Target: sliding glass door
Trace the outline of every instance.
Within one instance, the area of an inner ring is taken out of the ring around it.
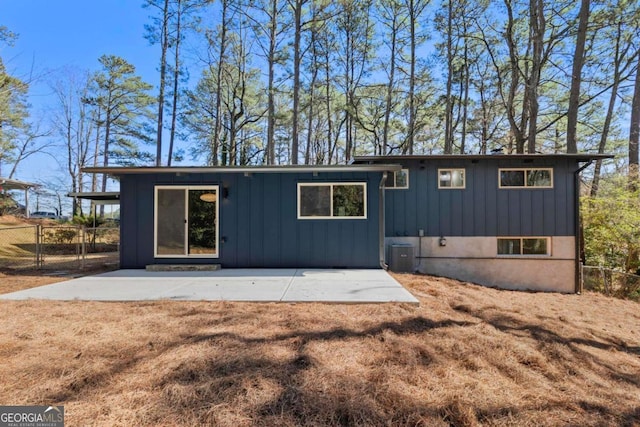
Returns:
[[[217,186],[190,186],[186,187],[168,186],[157,186],[155,190],[155,257],[218,257],[218,198],[219,192]]]

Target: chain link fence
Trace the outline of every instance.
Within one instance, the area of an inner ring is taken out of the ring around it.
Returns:
[[[599,292],[609,296],[640,301],[640,276],[621,272],[603,267],[583,266],[582,270],[583,290]]]
[[[23,269],[35,268],[38,263],[38,255],[37,244],[39,233],[38,226],[13,226],[11,227],[4,227],[0,228],[0,268]]]
[[[119,227],[105,227],[87,228],[82,226],[42,225],[34,226],[6,227],[0,228],[0,268],[9,269],[59,269],[63,270],[91,268],[106,265],[117,265],[119,261]]]
[[[87,268],[99,265],[119,265],[120,231],[119,227],[102,227],[88,228],[83,228],[83,233],[81,253],[82,254],[81,263],[81,268]]]

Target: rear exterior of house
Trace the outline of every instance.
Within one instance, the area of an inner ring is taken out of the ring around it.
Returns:
[[[380,214],[380,185],[385,167],[347,166],[334,168],[234,168],[113,168],[112,173],[120,177],[121,231],[120,268],[142,268],[154,264],[218,264],[224,268],[269,267],[277,268],[296,267],[323,268],[380,268],[381,219]]]
[[[385,246],[389,257],[391,245],[403,243],[413,245],[415,258],[414,268],[418,271],[502,288],[568,292],[579,291],[577,238],[579,181],[579,169],[595,157],[587,155],[453,155],[449,156],[424,156],[364,157],[356,158],[356,163],[371,164],[392,161],[401,165],[402,171],[396,173],[396,181],[389,180],[386,195]]]
[[[357,157],[352,164],[340,166],[186,167],[88,168],[86,172],[107,173],[120,178],[121,230],[121,268],[140,268],[160,264],[217,264],[224,268],[270,267],[277,268],[385,268],[395,244],[406,244],[413,248],[410,270],[504,288],[567,292],[579,290],[577,237],[578,231],[578,172],[591,160],[608,156],[575,155],[440,155],[436,156],[379,156]]]

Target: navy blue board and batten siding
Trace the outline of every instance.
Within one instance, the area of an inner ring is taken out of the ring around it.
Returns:
[[[224,268],[264,267],[269,268],[325,268],[338,267],[361,268],[379,268],[379,196],[378,187],[382,174],[378,172],[330,172],[306,173],[253,173],[247,176],[241,173],[200,173],[178,174],[174,173],[126,174],[120,176],[121,228],[121,268],[142,268],[150,264],[220,264]],[[220,189],[219,206],[219,258],[154,258],[154,186],[218,185]],[[308,182],[367,182],[367,219],[297,219],[297,184]]]
[[[506,156],[495,156],[482,159],[442,159],[404,160],[398,161],[410,174],[408,189],[387,189],[386,194],[386,237],[418,236],[419,230],[424,230],[425,236],[575,236],[574,181],[574,172],[580,167],[574,159],[547,159],[543,158],[527,161],[520,159],[510,159]],[[553,168],[553,188],[525,188],[511,189],[499,188],[499,168]],[[465,189],[438,189],[438,169],[448,169],[463,168],[465,172]]]

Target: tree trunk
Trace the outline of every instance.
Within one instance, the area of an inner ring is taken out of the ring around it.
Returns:
[[[463,102],[462,125],[462,132],[460,144],[460,154],[465,154],[466,148],[466,136],[467,130],[468,112],[469,96],[470,74],[469,68],[468,47],[468,42],[465,37],[464,56],[464,89]],[[465,33],[466,35],[466,28]]]
[[[300,0],[296,0],[294,10],[294,63],[293,100],[292,125],[291,165],[298,165],[299,137],[299,122],[298,124],[299,117],[300,79],[301,50],[302,12],[302,3]]]
[[[327,120],[327,164],[331,164],[333,155],[333,121],[331,105],[331,86],[330,63],[330,54],[328,46],[325,51],[325,62],[324,66],[325,76],[325,97]]]
[[[276,49],[277,45],[276,42],[277,28],[278,0],[271,0],[271,7],[270,25],[269,38],[270,40],[268,58],[268,100],[267,123],[267,132],[266,163],[270,165],[275,164],[275,82],[274,84],[275,76]]]
[[[415,74],[416,56],[416,46],[417,42],[416,37],[416,32],[417,18],[414,0],[409,0],[410,8],[410,64],[409,87],[409,110],[408,131],[407,140],[403,152],[412,155],[414,147],[414,141],[416,122],[415,99],[415,82],[416,78]]]
[[[162,162],[162,141],[163,121],[164,99],[166,72],[166,55],[168,48],[168,19],[169,15],[168,11],[169,5],[169,0],[165,0],[163,12],[163,22],[161,32],[161,53],[160,76],[160,83],[158,99],[157,135],[156,166],[161,166]]]
[[[445,131],[444,154],[451,154],[453,150],[453,102],[452,95],[453,73],[453,0],[448,0],[447,37],[447,70],[446,93]]]
[[[352,139],[351,141],[352,133],[351,115],[350,111],[351,107],[351,101],[350,93],[352,84],[351,80],[353,64],[353,43],[351,33],[351,28],[347,25],[345,33],[345,94],[344,92],[345,100],[345,162],[348,162],[350,158]]]
[[[220,145],[220,138],[222,123],[222,119],[221,115],[222,111],[221,107],[222,85],[222,70],[224,63],[227,39],[226,40],[227,24],[227,20],[228,0],[222,0],[221,4],[222,8],[222,13],[220,34],[219,47],[219,55],[217,63],[216,77],[215,110],[215,116],[213,138],[213,148],[211,151],[211,157],[210,164],[215,165],[219,165],[218,156],[218,152]]]
[[[586,35],[590,12],[590,0],[582,0],[579,15],[579,22],[573,61],[573,67],[568,110],[567,113],[567,153],[577,153],[577,127],[580,92],[582,70],[585,58],[585,53]]]
[[[614,66],[613,85],[611,89],[611,92],[602,132],[598,148],[598,154],[602,154],[605,152],[609,131],[613,116],[619,88],[621,72],[620,65],[621,65],[620,46],[622,25],[618,21],[614,58]],[[599,189],[599,184],[602,165],[602,160],[596,160],[594,170],[594,174],[591,186],[590,193],[590,197],[596,197]]]
[[[177,113],[177,107],[179,98],[179,94],[178,90],[180,74],[180,55],[181,29],[182,7],[182,0],[177,0],[176,23],[175,48],[173,80],[172,113],[170,132],[170,139],[167,166],[171,166],[173,154],[176,129]]]
[[[639,160],[639,156],[638,145],[640,137],[640,56],[639,54],[634,87],[634,91],[631,108],[631,113],[630,130],[628,151],[629,161],[629,187],[634,190],[638,187],[639,176],[638,172]]]
[[[305,164],[310,164],[311,156],[311,149],[313,137],[314,100],[316,83],[317,79],[318,71],[316,41],[316,33],[312,29],[310,43],[312,50],[313,60],[311,65],[312,69],[311,80],[309,86],[309,106],[307,116],[307,138],[305,150]]]
[[[385,104],[385,110],[383,128],[383,140],[380,154],[385,155],[389,153],[389,145],[388,141],[389,135],[389,125],[392,107],[393,94],[395,82],[396,54],[397,26],[397,16],[394,14],[391,29],[390,63],[389,66],[389,80],[387,86],[387,90]]]
[[[109,145],[111,117],[111,94],[109,94],[109,101],[107,105],[106,113],[105,128],[105,132],[103,160],[103,166],[106,167],[109,165]],[[104,192],[106,191],[107,183],[107,174],[102,174],[102,180],[101,191]],[[100,205],[100,217],[104,217],[104,205]]]
[[[530,0],[530,36],[532,40],[533,53],[532,57],[531,70],[527,85],[527,89],[529,106],[529,129],[527,139],[527,153],[536,153],[536,144],[537,122],[539,109],[538,90],[541,74],[545,28],[546,24],[544,14],[544,0]]]
[[[99,123],[101,116],[101,112],[98,106],[97,117],[93,120],[96,124],[96,131],[94,151],[93,162],[93,167],[98,167],[100,144],[101,134],[100,136],[101,126],[97,123]],[[98,191],[98,185],[97,178],[98,174],[93,174],[92,179],[91,191],[94,192]]]
[[[523,153],[525,140],[524,133],[524,124],[526,123],[527,101],[526,103],[527,93],[524,94],[521,122],[520,127],[516,121],[516,115],[515,106],[521,72],[519,67],[516,43],[514,37],[514,28],[515,24],[511,2],[510,0],[503,0],[507,10],[508,19],[506,30],[504,36],[508,46],[509,56],[509,70],[510,78],[509,91],[505,105],[507,117],[510,125],[511,137],[509,140],[509,153],[513,152],[513,146],[515,142],[515,149],[517,153]]]

